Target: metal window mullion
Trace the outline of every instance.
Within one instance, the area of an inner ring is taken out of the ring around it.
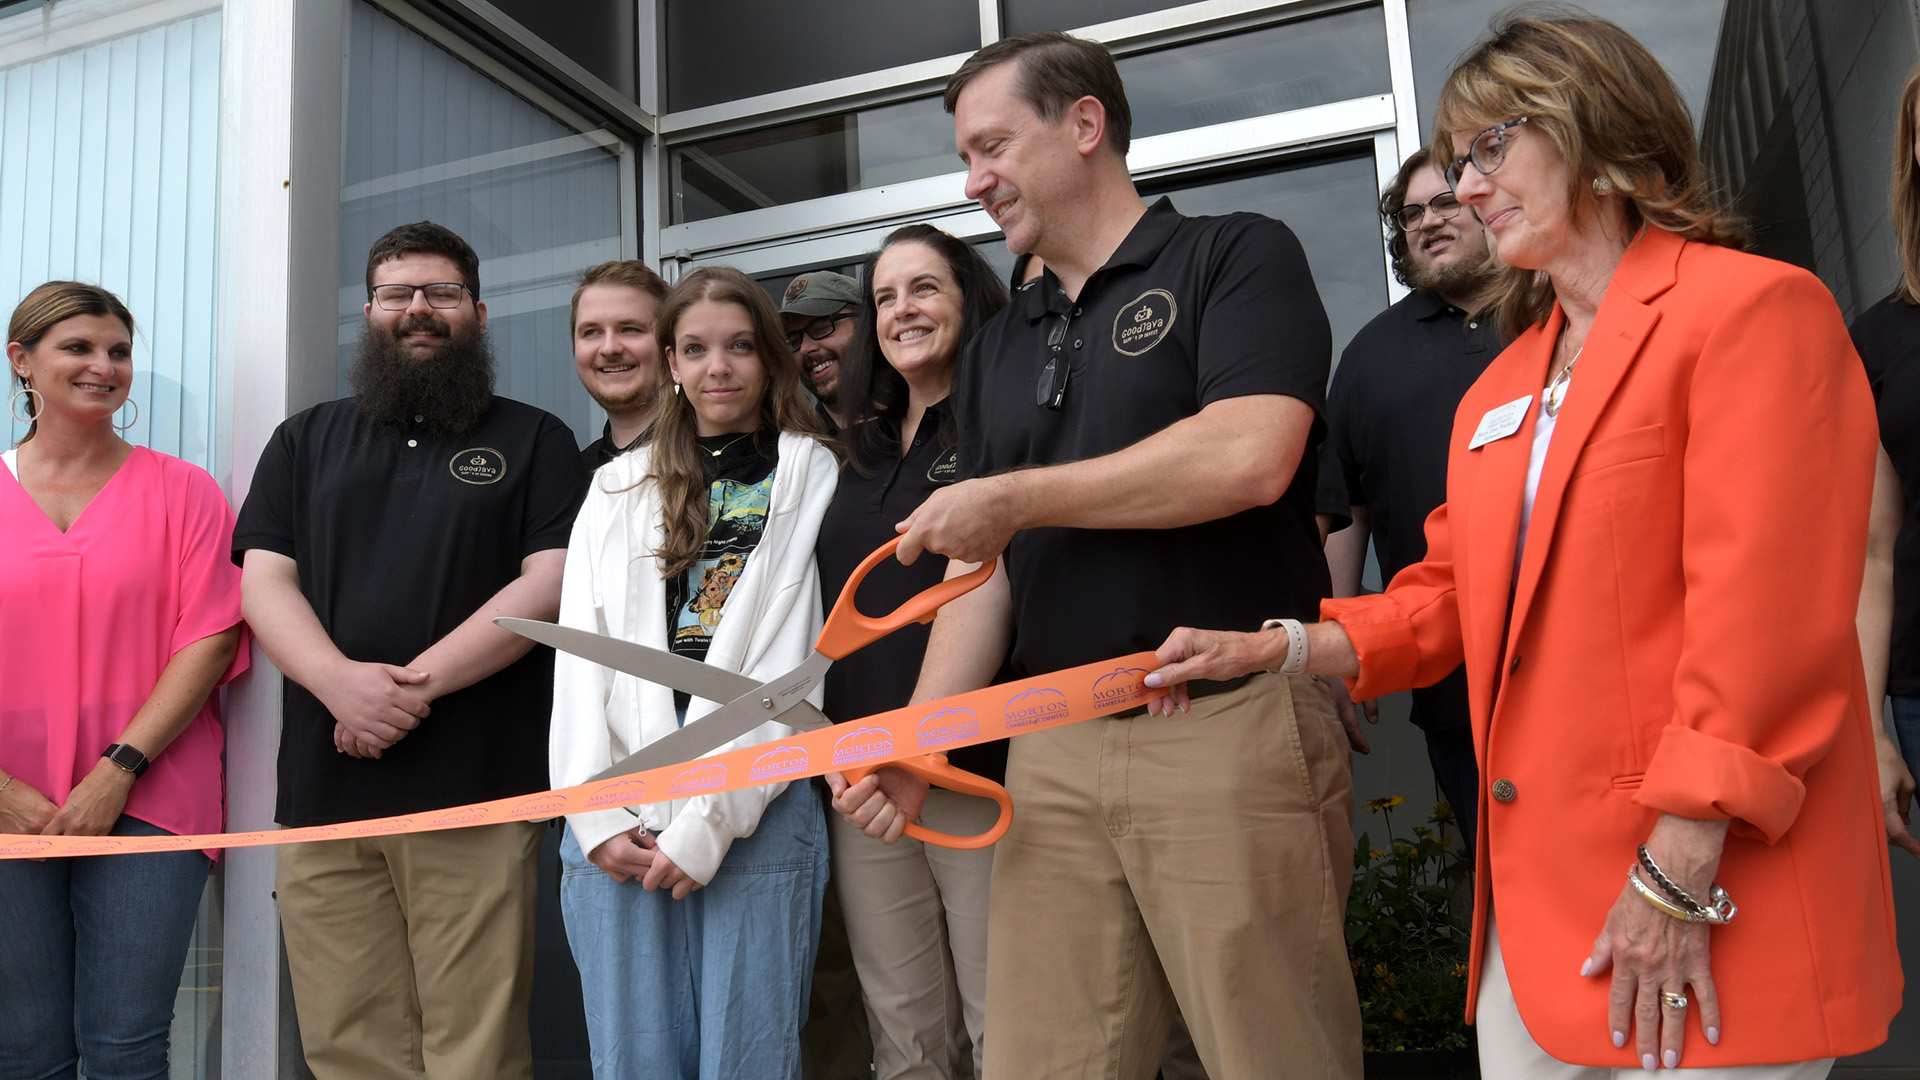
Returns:
[[[1002,38],[1003,31],[1000,8],[1000,0],[979,0],[978,5],[980,28],[980,40],[982,48]]]
[[[1396,106],[1397,149],[1401,162],[1414,153],[1421,144],[1420,106],[1418,102],[1413,68],[1406,0],[1383,0],[1382,8],[1385,24],[1391,89]]]
[[[1374,155],[1378,189],[1383,190],[1393,181],[1404,158],[1399,150],[1399,140],[1396,130],[1386,130],[1376,134],[1374,140]],[[1382,228],[1381,241],[1388,299],[1389,304],[1399,302],[1410,290],[1393,276],[1392,255]]]

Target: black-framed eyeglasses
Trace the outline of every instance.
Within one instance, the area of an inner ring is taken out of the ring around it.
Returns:
[[[1036,389],[1036,404],[1057,412],[1062,408],[1069,381],[1071,361],[1061,355],[1061,349],[1068,330],[1069,317],[1063,314],[1050,331],[1048,337],[1049,354],[1038,378]]]
[[[391,311],[403,311],[410,307],[416,292],[424,292],[429,306],[438,309],[450,309],[460,307],[469,290],[463,282],[437,282],[424,285],[390,283],[374,286],[371,291],[373,300],[380,309]]]
[[[790,351],[798,352],[803,338],[819,341],[831,336],[837,323],[842,320],[854,318],[856,313],[852,311],[843,311],[813,319],[798,330],[787,333],[787,341]]]
[[[1425,204],[1415,203],[1406,203],[1387,216],[1388,220],[1402,232],[1410,232],[1417,227],[1428,214],[1439,220],[1450,219],[1458,213],[1462,205],[1455,194],[1449,190],[1437,194]]]
[[[1531,117],[1523,116],[1490,127],[1477,134],[1469,145],[1468,155],[1454,160],[1447,165],[1444,175],[1450,189],[1455,190],[1469,160],[1482,175],[1492,175],[1504,161],[1511,138],[1507,130],[1529,122]]]

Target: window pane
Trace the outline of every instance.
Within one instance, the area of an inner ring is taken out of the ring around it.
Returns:
[[[1697,124],[1703,115],[1725,0],[1692,0],[1683,4],[1667,0],[1614,0],[1598,10],[1644,43],[1674,78]],[[1511,5],[1511,0],[1406,0],[1422,139],[1431,139],[1433,111],[1441,89],[1460,57],[1488,33],[1493,16]]]
[[[670,111],[684,110],[948,55],[971,53],[980,46],[978,0],[917,0],[907,5],[894,0],[730,0],[666,0],[667,103]]]
[[[569,310],[574,277],[589,265],[620,257],[619,161],[591,137],[583,136],[370,5],[358,2],[351,11],[343,148],[338,387],[344,396],[361,326],[366,256],[373,241],[396,225],[430,219],[460,234],[480,256],[481,298],[489,307],[487,330],[499,365],[496,393],[544,408],[565,420],[584,444],[600,434],[601,416],[579,383],[570,356]]]
[[[677,224],[957,171],[961,166],[955,152],[952,122],[937,96],[735,135],[672,150],[674,178],[673,219]]]
[[[1177,6],[1187,0],[1001,0],[1003,33],[1007,36],[1039,30],[1063,29],[1069,30]]]
[[[1379,8],[1361,8],[1123,58],[1119,61],[1134,119],[1132,135],[1141,137],[1391,92],[1383,16]]]
[[[1376,176],[1371,150],[1365,153],[1292,165],[1278,170],[1196,183],[1178,181],[1155,188],[1149,198],[1168,194],[1182,213],[1195,216],[1250,211],[1280,219],[1295,232],[1307,253],[1314,280],[1331,322],[1335,360],[1356,331],[1387,306],[1385,253],[1376,205]]]

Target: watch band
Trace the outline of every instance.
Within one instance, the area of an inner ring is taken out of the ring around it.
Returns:
[[[130,745],[122,743],[115,743],[106,748],[102,756],[120,768],[132,774],[137,780],[149,769],[150,761],[142,751]]]
[[[1277,628],[1284,629],[1288,637],[1288,651],[1281,665],[1271,670],[1282,675],[1299,675],[1304,673],[1308,660],[1308,639],[1303,623],[1294,619],[1269,619],[1262,623],[1261,631]]]

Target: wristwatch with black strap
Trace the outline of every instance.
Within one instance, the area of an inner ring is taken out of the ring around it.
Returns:
[[[120,768],[132,774],[137,780],[149,769],[150,761],[142,751],[130,745],[122,743],[115,743],[106,748],[102,756]]]

